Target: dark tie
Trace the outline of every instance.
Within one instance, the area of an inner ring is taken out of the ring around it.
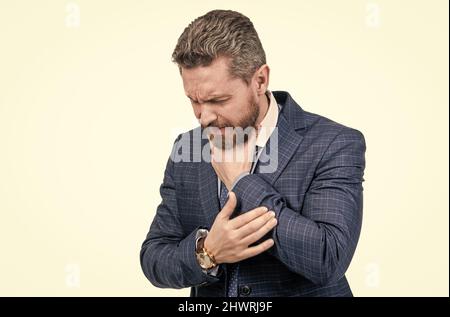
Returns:
[[[230,297],[237,297],[238,279],[238,270],[239,268],[238,263],[232,263],[227,265],[228,277],[228,283],[227,296]],[[221,188],[220,197],[220,207],[222,210],[227,200],[228,192],[227,188],[226,187],[222,181],[220,188]]]

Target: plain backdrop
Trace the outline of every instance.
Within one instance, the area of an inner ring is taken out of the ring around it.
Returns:
[[[196,125],[189,101],[185,96],[177,68],[171,61],[171,54],[182,31],[193,19],[212,9],[234,9],[250,17],[260,35],[271,71],[269,89],[287,90],[304,109],[327,117],[363,132],[367,143],[363,226],[360,241],[347,275],[355,296],[449,296],[448,141],[448,0],[402,0],[236,1],[126,1],[0,0],[0,296],[186,296],[190,291],[154,288],[144,277],[139,264],[139,251],[160,200],[159,188],[174,137]]]

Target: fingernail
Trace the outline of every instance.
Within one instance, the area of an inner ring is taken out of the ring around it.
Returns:
[[[270,214],[270,216],[274,217],[275,216],[275,212],[273,211],[271,211]]]

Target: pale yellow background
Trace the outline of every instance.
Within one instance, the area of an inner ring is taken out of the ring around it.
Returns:
[[[289,91],[306,110],[326,116],[363,132],[368,143],[363,226],[360,242],[347,275],[356,296],[449,296],[448,164],[448,1],[350,0],[334,1],[103,1],[34,1],[0,0],[0,295],[57,296],[185,296],[189,290],[162,290],[155,288],[145,279],[139,264],[139,250],[160,199],[158,190],[174,136],[194,126],[194,119],[177,71],[169,59],[178,37],[190,21],[213,8],[232,8],[252,18],[263,43],[271,70],[270,89]],[[72,24],[78,7],[80,14],[80,25]]]

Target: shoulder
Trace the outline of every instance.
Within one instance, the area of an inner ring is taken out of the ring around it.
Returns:
[[[317,137],[326,140],[332,141],[337,138],[344,138],[359,140],[364,140],[364,136],[362,132],[356,129],[337,122],[324,116],[309,112],[304,111],[305,124],[306,128],[304,133],[312,137]]]

